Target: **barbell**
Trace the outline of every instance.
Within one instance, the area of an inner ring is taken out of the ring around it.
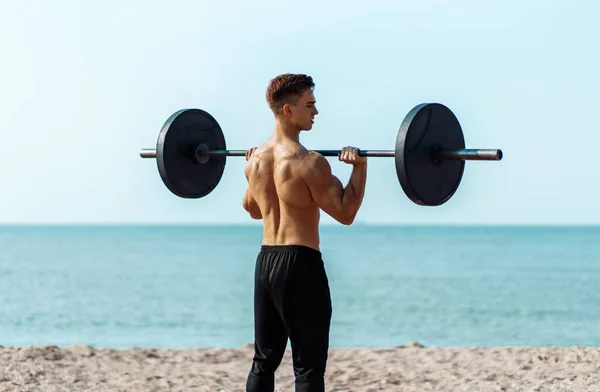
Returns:
[[[398,131],[394,150],[359,150],[359,155],[369,157],[394,157],[397,177],[404,192],[411,201],[421,206],[438,206],[446,202],[454,195],[463,177],[465,161],[470,160],[499,161],[504,156],[501,149],[466,149],[464,135],[458,119],[449,108],[439,103],[424,103],[416,106],[405,116]],[[245,156],[247,150],[227,150],[224,134],[220,126],[213,116],[201,109],[183,109],[174,113],[167,119],[158,135],[156,149],[142,149],[139,155],[143,158],[156,158],[159,173],[166,187],[174,194],[183,198],[202,198],[214,190],[222,178],[227,156]],[[314,151],[328,157],[338,156],[341,150],[316,150]]]

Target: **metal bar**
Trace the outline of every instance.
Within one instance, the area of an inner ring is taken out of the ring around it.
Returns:
[[[154,149],[142,149],[140,153],[140,156],[143,158],[156,158],[156,150]]]
[[[199,156],[245,156],[247,150],[211,150],[207,151],[198,151],[197,154]]]
[[[501,160],[503,156],[502,150],[498,149],[460,149],[458,150],[438,150],[434,153],[436,158],[442,160]],[[197,152],[201,156],[245,156],[246,150],[212,150],[204,152]],[[392,150],[361,150],[359,156],[376,157],[394,157],[396,153]],[[143,158],[156,158],[156,149],[142,149],[139,155]],[[337,156],[342,150],[314,150],[324,156]]]
[[[197,156],[245,156],[247,150],[211,150],[209,151],[197,151]],[[359,153],[360,156],[375,157],[394,157],[396,153],[392,150],[361,150]],[[139,155],[143,158],[156,158],[156,149],[142,149]],[[342,150],[314,150],[324,156],[337,156]]]
[[[503,155],[502,150],[498,149],[459,149],[457,150],[441,150],[435,151],[435,158],[442,160],[494,160],[498,161],[502,159]]]
[[[359,156],[376,157],[395,157],[395,150],[359,150]],[[338,156],[341,152],[341,150],[315,150],[315,152],[319,153],[324,156]]]
[[[198,152],[198,155],[205,156],[245,156],[246,150],[212,150],[206,151]],[[375,157],[394,157],[395,152],[392,150],[361,150],[359,153],[360,156]],[[340,154],[341,150],[313,150],[318,153],[324,156],[336,156]]]

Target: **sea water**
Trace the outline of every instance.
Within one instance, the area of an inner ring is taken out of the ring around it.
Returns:
[[[427,346],[600,346],[600,228],[588,227],[403,227],[356,225],[321,227],[322,251],[332,295],[333,311],[330,339],[331,347],[391,347],[417,341]],[[253,341],[253,272],[262,232],[259,226],[0,226],[0,346],[89,344],[98,347],[122,348],[127,347],[239,347]]]

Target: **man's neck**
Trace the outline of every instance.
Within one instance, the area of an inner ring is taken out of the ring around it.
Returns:
[[[285,123],[278,119],[276,119],[273,134],[273,139],[278,140],[290,140],[299,143],[299,138],[300,130],[296,127],[289,123]]]

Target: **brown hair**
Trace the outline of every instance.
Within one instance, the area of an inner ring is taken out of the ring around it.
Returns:
[[[303,74],[297,74],[286,73],[277,76],[270,81],[266,93],[267,102],[274,114],[279,114],[284,104],[289,103],[295,103],[305,90],[310,89],[314,89],[315,84],[310,76]]]

